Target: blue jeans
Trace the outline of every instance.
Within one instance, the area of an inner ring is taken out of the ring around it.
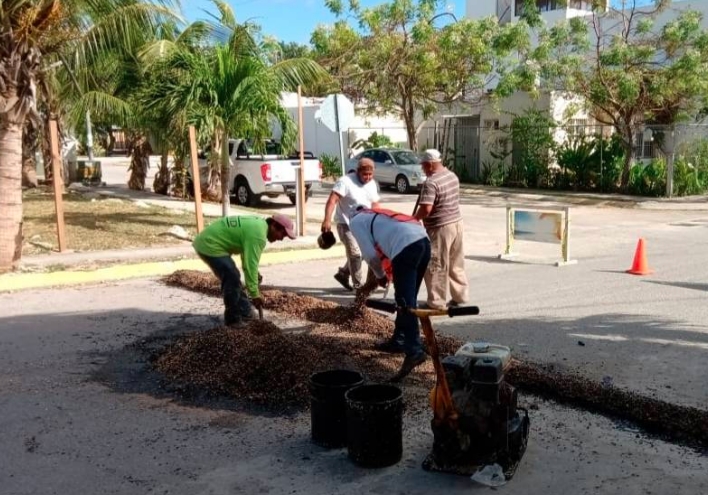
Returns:
[[[214,274],[221,281],[221,290],[225,306],[224,319],[225,324],[229,325],[241,322],[245,318],[253,318],[253,309],[242,285],[240,273],[233,260],[230,256],[216,257],[207,256],[200,253],[197,253],[202,260],[208,265]]]
[[[417,299],[419,290],[431,256],[431,245],[428,238],[424,238],[409,245],[392,260],[394,292],[397,305],[411,308],[417,308]],[[418,317],[407,311],[399,311],[396,316],[394,333],[392,339],[397,344],[402,345],[407,356],[415,356],[423,352],[420,336]]]

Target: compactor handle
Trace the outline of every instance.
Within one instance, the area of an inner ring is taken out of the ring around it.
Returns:
[[[448,313],[449,317],[463,316],[470,315],[477,315],[481,312],[478,306],[460,306],[458,307],[452,307],[448,309]]]
[[[397,304],[393,301],[384,300],[380,299],[367,299],[365,302],[365,306],[374,309],[390,313],[395,313],[398,309]]]
[[[451,317],[471,315],[478,315],[480,311],[478,306],[462,306],[458,307],[454,307],[441,310],[415,309],[407,309],[418,317],[431,316],[447,316]],[[390,313],[394,313],[399,310],[405,310],[408,308],[403,308],[397,305],[395,301],[380,299],[367,299],[364,304],[370,308]]]

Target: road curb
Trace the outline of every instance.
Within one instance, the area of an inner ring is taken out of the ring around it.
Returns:
[[[208,271],[208,267],[200,259],[185,259],[173,261],[149,262],[126,264],[120,264],[108,267],[85,271],[60,271],[45,273],[12,273],[0,275],[0,293],[13,292],[22,290],[98,283],[138,278],[147,278],[167,275],[177,270],[193,270]],[[260,265],[265,266],[344,257],[345,253],[343,246],[338,246],[326,251],[319,249],[305,249],[282,251],[275,251],[263,253]]]

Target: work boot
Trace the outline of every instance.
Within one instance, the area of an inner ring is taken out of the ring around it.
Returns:
[[[393,376],[389,381],[394,383],[399,382],[404,378],[409,375],[412,370],[416,367],[424,363],[427,359],[427,355],[424,351],[420,351],[416,354],[412,355],[407,355],[404,360],[401,367],[396,375]]]
[[[391,339],[386,339],[378,342],[374,345],[374,350],[381,352],[393,354],[404,354],[404,347],[400,344]]]
[[[233,329],[241,329],[247,326],[247,322],[241,319],[234,319],[227,322],[225,322],[225,327],[226,326]]]
[[[353,289],[349,282],[349,277],[340,271],[339,271],[334,275],[334,279],[342,285],[346,290],[350,291],[354,290]]]

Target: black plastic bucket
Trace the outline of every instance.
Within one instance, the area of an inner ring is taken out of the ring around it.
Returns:
[[[403,405],[401,389],[393,385],[385,384],[375,384],[373,385],[364,385],[353,388],[346,393],[347,409],[347,438],[348,454],[351,460],[360,466],[369,467],[383,467],[392,465],[400,461],[402,454],[402,415]]]
[[[311,400],[311,433],[312,441],[321,446],[331,448],[345,446],[347,437],[346,422],[346,408],[345,393],[351,388],[362,384],[364,380],[363,376],[358,372],[349,370],[330,370],[313,374],[310,378],[309,385]]]

